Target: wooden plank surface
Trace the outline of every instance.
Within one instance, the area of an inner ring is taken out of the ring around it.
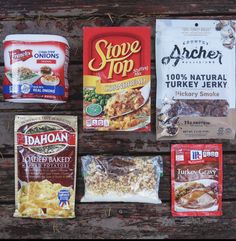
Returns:
[[[219,142],[223,143],[224,155],[224,175],[223,216],[219,218],[212,217],[206,218],[172,218],[170,212],[170,157],[169,153],[171,142],[157,142],[155,136],[155,79],[154,31],[155,19],[170,17],[174,18],[235,19],[236,9],[236,0],[211,0],[206,1],[198,0],[149,0],[145,1],[85,0],[59,0],[49,1],[9,0],[0,2],[0,44],[7,34],[20,33],[37,33],[56,34],[64,36],[68,39],[70,46],[70,65],[69,69],[70,97],[68,103],[60,105],[15,104],[3,102],[2,96],[3,62],[3,50],[0,51],[0,238],[115,238],[225,238],[236,238],[236,174],[236,140],[228,141],[210,140],[215,143]],[[105,153],[109,154],[140,155],[148,154],[153,155],[162,154],[164,158],[164,176],[161,181],[160,196],[163,201],[163,205],[127,204],[116,204],[112,203],[100,204],[80,204],[79,201],[83,194],[83,181],[82,176],[78,174],[77,197],[77,218],[73,220],[41,220],[13,219],[12,215],[14,211],[14,152],[13,133],[14,115],[21,114],[71,114],[79,116],[79,155]],[[130,25],[138,26],[140,25],[153,26],[152,37],[152,121],[153,125],[152,132],[147,134],[129,133],[86,133],[82,131],[82,54],[83,50],[82,41],[83,37],[82,26],[128,26]],[[193,143],[199,143],[208,141],[196,141]]]
[[[100,17],[93,19],[84,19],[62,18],[58,18],[52,19],[48,18],[36,19],[38,18],[28,19],[24,19],[24,17],[20,20],[7,20],[1,21],[0,26],[0,42],[2,42],[9,33],[14,34],[55,34],[63,36],[68,40],[70,48],[70,62],[82,63],[83,41],[83,26],[111,26],[115,25],[122,26],[137,26],[141,25],[148,26],[154,26],[155,20],[156,18],[152,16],[147,17],[135,18],[122,18],[118,20],[114,23],[109,17]],[[154,28],[152,34],[152,61],[155,57],[154,48]],[[0,63],[3,64],[3,50],[0,53]]]
[[[0,6],[2,10],[0,14],[0,18],[4,19],[7,18],[12,18],[26,16],[30,17],[47,16],[57,17],[72,16],[84,18],[96,17],[97,16],[113,15],[119,17],[128,15],[130,17],[135,16],[152,15],[156,16],[161,15],[186,15],[190,16],[195,15],[223,15],[234,14],[236,11],[235,1],[227,0],[222,1],[218,0],[212,0],[208,1],[200,0],[146,0],[145,2],[140,0],[134,1],[130,1],[122,0],[118,1],[114,0],[100,0],[96,1],[92,0],[56,0],[52,1],[48,0],[43,1],[37,0],[33,1],[25,0],[17,1],[19,0],[11,0],[9,1],[2,1]]]
[[[0,203],[8,202],[9,203],[14,203],[14,158],[1,158],[0,156],[1,161],[0,162],[0,194],[1,192],[0,199]],[[223,197],[224,201],[236,201],[236,191],[235,193],[236,187],[236,155],[226,154],[224,157],[224,174]],[[164,167],[164,175],[161,179],[160,192],[160,197],[162,201],[170,202],[170,155],[163,155]],[[79,203],[84,192],[84,182],[82,176],[80,161],[80,156],[78,159],[78,166],[77,189],[77,197],[76,199]]]
[[[49,105],[44,108],[42,104],[42,109],[45,108],[44,112],[36,111],[33,110],[33,105],[30,113],[27,106],[25,104],[25,110],[18,110],[3,112],[1,113],[0,122],[1,130],[0,134],[5,138],[0,138],[0,153],[4,156],[12,156],[14,153],[14,119],[16,114],[24,114],[28,115],[37,114],[63,115],[63,114],[79,116],[79,143],[78,150],[80,155],[89,154],[87,153],[96,154],[102,153],[107,154],[122,154],[127,155],[128,153],[133,154],[153,154],[151,155],[169,153],[170,151],[171,144],[176,143],[188,143],[188,141],[156,141],[155,126],[155,114],[153,110],[152,114],[153,130],[149,133],[142,133],[134,132],[130,133],[124,132],[84,132],[82,129],[82,112],[77,110],[63,110],[62,106],[56,111],[57,106],[53,105]],[[190,142],[195,143],[223,143],[224,151],[231,153],[236,148],[236,140],[227,141],[213,140],[199,140]],[[78,106],[83,104],[80,101],[71,102]],[[49,110],[46,113],[45,110]]]
[[[223,203],[224,216],[216,218],[212,217],[196,218],[191,217],[187,218],[172,218],[170,212],[170,206],[168,202],[161,205],[129,204],[81,204],[77,206],[77,218],[74,220],[37,220],[21,219],[11,218],[14,211],[14,205],[0,205],[0,218],[4,218],[4,222],[0,222],[1,238],[7,238],[26,239],[31,237],[42,239],[42,238],[69,239],[78,239],[82,238],[87,239],[146,239],[183,239],[187,238],[196,239],[202,238],[207,239],[231,239],[235,238],[236,228],[236,211],[235,213],[236,202],[228,201]]]
[[[154,67],[155,57],[155,24],[156,18],[161,18],[161,16],[157,16],[147,15],[149,16],[131,17],[122,17],[115,19],[104,16],[93,18],[74,18],[54,18],[52,19],[47,17],[38,19],[37,18],[29,19],[23,17],[19,20],[15,19],[11,20],[2,20],[0,23],[0,42],[2,42],[8,34],[55,34],[63,36],[68,40],[70,48],[70,63],[73,64],[82,63],[83,43],[83,26],[90,26],[92,27],[97,26],[152,26],[151,47],[151,57]],[[214,19],[224,18],[235,19],[233,12],[232,15],[226,16],[210,16]],[[189,16],[188,19],[192,18],[197,19],[209,19],[209,17],[205,16],[204,17],[200,16]],[[3,51],[0,51],[0,65],[3,65]],[[155,75],[155,69],[153,68],[154,73]]]

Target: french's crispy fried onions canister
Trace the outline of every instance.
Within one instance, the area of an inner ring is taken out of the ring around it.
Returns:
[[[68,97],[68,90],[69,88],[67,76],[69,57],[69,46],[67,40],[63,37],[55,35],[35,35],[25,34],[17,35],[8,35],[4,41],[4,60],[5,66],[4,71],[3,92],[5,101],[20,103],[63,103],[67,101]]]

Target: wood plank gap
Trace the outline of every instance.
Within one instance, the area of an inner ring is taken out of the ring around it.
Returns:
[[[144,14],[146,13],[134,14],[130,13],[122,14],[106,13],[86,15],[80,15],[78,16],[74,15],[53,16],[37,14],[31,16],[29,15],[22,15],[18,20],[34,20],[40,17],[40,20],[48,20],[52,19],[54,20],[58,19],[58,20],[62,19],[79,20],[84,20],[92,18],[96,19],[97,18],[109,18],[109,14],[114,18],[124,19],[137,18],[151,17],[166,18],[184,18],[188,17],[192,19],[196,17],[197,18],[203,17],[208,19],[214,17],[222,18],[227,17],[228,19],[228,17],[232,18],[232,16],[236,14],[236,11],[228,12],[219,12],[208,11],[204,12],[200,12],[202,13],[197,12],[189,13],[167,13],[169,14],[161,13],[156,13]],[[14,21],[16,20],[15,16],[10,17],[0,16],[0,21]]]

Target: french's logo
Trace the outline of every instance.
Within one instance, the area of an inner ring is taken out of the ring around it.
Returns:
[[[9,51],[10,63],[11,65],[16,62],[23,61],[29,60],[28,59],[33,57],[32,52],[32,50],[28,49],[24,50],[16,49],[17,50]]]

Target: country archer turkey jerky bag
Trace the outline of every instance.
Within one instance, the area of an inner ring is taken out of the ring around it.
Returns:
[[[236,21],[222,20],[157,20],[156,25],[156,60],[157,82],[157,100],[156,104],[157,112],[157,139],[170,140],[199,139],[208,139],[212,138],[223,139],[234,139],[235,135],[235,125],[233,122],[236,115],[235,104],[236,100],[235,95],[235,41]]]

